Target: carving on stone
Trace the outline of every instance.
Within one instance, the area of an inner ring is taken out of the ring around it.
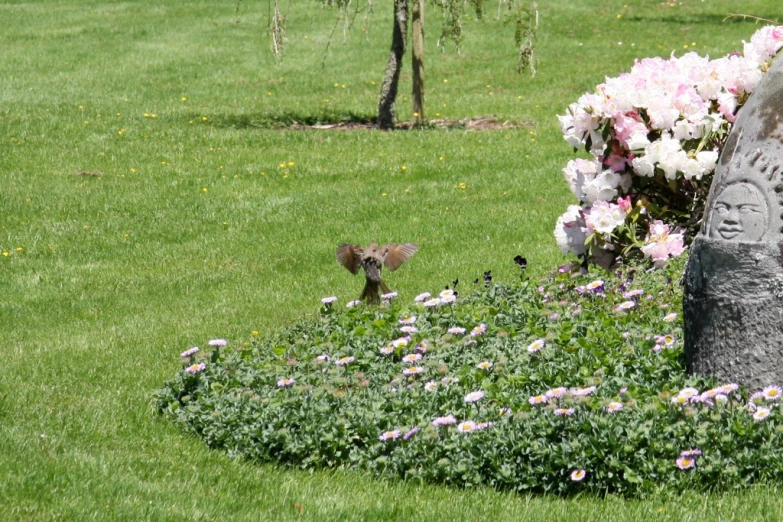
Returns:
[[[730,183],[720,191],[714,202],[710,226],[710,237],[749,242],[758,242],[762,240],[767,230],[768,222],[768,205],[762,191],[752,183],[745,181]]]
[[[683,309],[686,364],[689,372],[712,376],[724,382],[739,382],[755,389],[783,381],[783,223],[783,54],[780,54],[737,116],[718,163],[706,205],[701,231],[693,241],[684,281],[685,287]]]

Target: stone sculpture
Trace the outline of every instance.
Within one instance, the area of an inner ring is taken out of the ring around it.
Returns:
[[[755,389],[771,384],[783,384],[783,59],[778,59],[740,111],[721,155],[708,199],[701,231],[694,241],[685,276],[684,312],[686,361],[689,372],[718,377],[723,382],[738,382]]]

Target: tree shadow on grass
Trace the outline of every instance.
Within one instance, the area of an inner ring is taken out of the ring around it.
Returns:
[[[291,112],[274,113],[219,114],[207,116],[203,123],[219,128],[236,129],[310,130],[369,130],[377,128],[377,117],[353,113],[336,113],[303,114]],[[492,117],[474,117],[456,120],[442,119],[430,119],[416,127],[412,121],[397,122],[394,130],[484,130],[530,128],[534,126],[531,122],[499,119]],[[197,118],[191,115],[191,119]]]
[[[627,21],[651,23],[652,22],[657,22],[669,24],[690,25],[709,25],[720,26],[724,24],[731,24],[756,23],[759,27],[769,24],[771,20],[779,20],[779,16],[759,15],[753,15],[753,17],[740,15],[735,16],[703,13],[699,13],[685,14],[681,12],[673,12],[670,14],[657,14],[652,16],[636,15],[623,16]]]
[[[239,129],[267,129],[316,128],[320,126],[350,125],[375,127],[376,117],[364,114],[328,112],[314,114],[310,113],[279,112],[272,113],[217,114],[210,116],[206,122],[217,127]]]

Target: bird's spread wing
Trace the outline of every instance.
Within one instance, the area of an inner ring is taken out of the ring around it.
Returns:
[[[363,250],[360,245],[343,243],[337,248],[336,255],[337,261],[352,273],[356,275],[360,267],[360,261]]]
[[[412,243],[394,243],[390,244],[384,245],[383,249],[386,251],[386,255],[384,259],[384,264],[392,271],[396,270],[401,264],[412,256],[418,250],[418,246]]]

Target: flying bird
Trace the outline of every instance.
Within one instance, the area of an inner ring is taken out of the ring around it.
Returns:
[[[375,243],[370,243],[366,249],[357,244],[342,243],[337,249],[336,254],[337,261],[352,273],[357,274],[361,266],[365,273],[366,283],[359,299],[368,303],[380,303],[380,290],[385,294],[391,291],[381,279],[381,271],[383,266],[394,272],[401,264],[412,256],[418,250],[418,246],[412,243],[392,243],[380,246]]]

